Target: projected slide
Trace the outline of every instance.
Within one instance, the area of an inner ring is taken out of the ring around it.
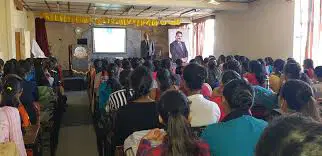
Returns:
[[[93,34],[94,48],[94,52],[97,53],[126,53],[126,29],[124,28],[93,28]]]

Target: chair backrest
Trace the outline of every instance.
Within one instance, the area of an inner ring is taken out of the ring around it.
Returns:
[[[116,156],[125,156],[125,154],[123,150],[124,147],[122,146],[116,146],[115,155]]]
[[[135,156],[137,154],[134,153],[132,148],[129,148],[125,150],[125,156]]]

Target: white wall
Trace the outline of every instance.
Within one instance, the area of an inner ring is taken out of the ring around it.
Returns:
[[[251,3],[247,11],[239,12],[221,12],[216,14],[216,26],[215,30],[216,36],[215,55],[218,56],[221,54],[237,54],[246,56],[254,59],[262,57],[270,56],[274,58],[283,58],[292,57],[293,45],[294,2],[287,2],[284,0],[259,0],[259,1]]]

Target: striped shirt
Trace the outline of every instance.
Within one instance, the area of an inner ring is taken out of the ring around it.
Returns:
[[[121,89],[123,90],[119,90],[112,93],[109,98],[108,103],[105,108],[107,112],[110,112],[118,110],[120,107],[125,106],[128,102],[127,96],[126,93],[126,89]],[[130,96],[133,96],[133,90],[130,90]]]

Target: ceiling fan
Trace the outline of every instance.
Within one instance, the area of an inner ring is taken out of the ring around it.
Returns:
[[[215,0],[208,0],[208,3],[211,4],[215,5],[219,5],[220,3]]]

